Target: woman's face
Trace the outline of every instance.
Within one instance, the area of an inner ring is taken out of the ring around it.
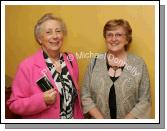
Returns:
[[[128,42],[126,38],[126,33],[123,27],[118,27],[114,30],[108,31],[107,30],[105,40],[107,47],[108,51],[113,52],[113,53],[116,52],[124,51],[125,49],[125,45],[129,43]]]
[[[64,36],[63,33],[61,26],[59,22],[55,20],[49,20],[45,21],[45,22],[41,24],[41,28],[39,40],[41,44],[42,48],[44,48],[49,54],[49,51],[59,51],[62,45]]]

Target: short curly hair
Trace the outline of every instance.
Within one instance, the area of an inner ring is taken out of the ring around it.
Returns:
[[[106,32],[109,31],[114,30],[118,27],[123,27],[126,33],[126,38],[128,42],[127,46],[126,44],[125,46],[125,50],[127,50],[128,49],[130,44],[132,41],[132,29],[128,21],[127,21],[123,19],[111,19],[113,20],[109,20],[104,26],[103,31],[103,35],[105,39],[106,37]]]
[[[67,33],[66,25],[65,24],[61,18],[55,16],[51,13],[46,13],[48,14],[44,14],[37,22],[34,29],[34,33],[36,41],[40,44],[39,39],[41,28],[41,24],[48,20],[54,20],[59,22],[61,26],[61,28],[63,32],[64,35],[68,34]]]

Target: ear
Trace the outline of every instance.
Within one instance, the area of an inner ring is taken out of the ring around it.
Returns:
[[[40,46],[42,44],[41,37],[39,35],[38,38],[37,38],[39,42]]]
[[[126,39],[126,41],[125,45],[128,45],[128,39]]]
[[[41,44],[42,43],[40,39],[38,39],[39,43]]]

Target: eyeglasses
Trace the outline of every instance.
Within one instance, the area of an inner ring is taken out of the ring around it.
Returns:
[[[51,30],[46,31],[46,34],[52,34],[54,32],[57,34],[62,34],[64,32],[60,29],[56,29],[55,31]]]
[[[106,35],[107,38],[111,38],[115,37],[116,38],[120,38],[125,35],[127,34],[125,34],[121,33],[123,34],[119,33],[113,34],[114,33],[109,33],[107,34]]]

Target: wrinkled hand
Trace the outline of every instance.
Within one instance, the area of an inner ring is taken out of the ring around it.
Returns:
[[[46,91],[43,93],[44,97],[44,100],[47,105],[50,105],[55,103],[56,101],[56,96],[57,92],[53,89],[49,89],[51,90]]]

